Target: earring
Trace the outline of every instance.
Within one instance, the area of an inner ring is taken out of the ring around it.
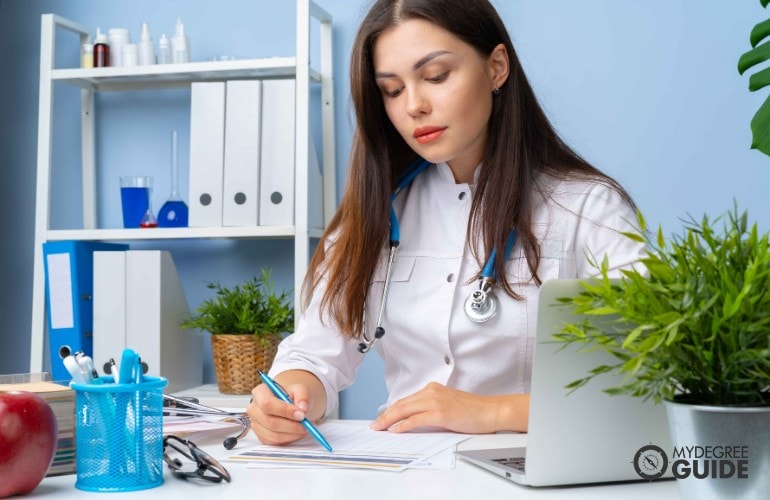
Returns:
[[[499,88],[497,86],[493,89],[492,94],[494,97],[499,96],[501,92]]]

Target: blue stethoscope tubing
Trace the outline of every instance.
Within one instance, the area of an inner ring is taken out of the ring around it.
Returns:
[[[376,341],[384,336],[385,332],[382,322],[390,286],[391,276],[400,240],[400,229],[398,220],[393,206],[393,202],[399,193],[431,164],[426,160],[419,157],[397,181],[396,187],[390,196],[390,212],[389,243],[390,249],[386,274],[374,336],[370,339],[366,332],[366,307],[364,307],[361,340],[358,346],[358,351],[364,354],[371,349]],[[494,263],[496,256],[496,250],[494,247],[482,270],[479,280],[479,288],[472,293],[467,299],[464,306],[465,312],[471,321],[479,323],[486,322],[496,314],[497,308],[497,300],[492,292],[496,278]],[[516,231],[512,230],[506,243],[505,254],[506,261],[515,244],[517,235]]]

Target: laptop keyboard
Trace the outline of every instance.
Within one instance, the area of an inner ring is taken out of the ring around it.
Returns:
[[[510,458],[493,459],[493,461],[500,464],[500,465],[507,466],[522,472],[525,472],[525,457],[514,457]]]

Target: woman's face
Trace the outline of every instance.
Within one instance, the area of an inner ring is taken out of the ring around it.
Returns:
[[[373,55],[376,82],[381,91],[387,115],[402,137],[415,152],[430,162],[448,162],[457,182],[472,182],[476,166],[482,161],[488,134],[488,123],[492,107],[495,72],[494,63],[482,57],[472,47],[441,27],[422,19],[412,19],[403,22],[379,35],[374,45]]]

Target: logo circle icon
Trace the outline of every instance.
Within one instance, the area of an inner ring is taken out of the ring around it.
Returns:
[[[651,480],[658,479],[664,475],[668,467],[668,458],[663,449],[656,445],[651,444],[641,447],[636,453],[633,462],[637,474],[644,479]]]

